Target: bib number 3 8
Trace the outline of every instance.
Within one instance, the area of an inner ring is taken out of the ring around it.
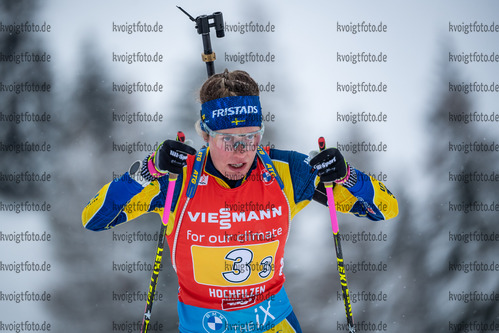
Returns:
[[[278,240],[272,242],[261,244],[251,244],[244,246],[211,247],[194,245],[191,247],[194,278],[197,283],[213,286],[218,286],[222,287],[231,286],[246,286],[260,284],[272,279],[276,266],[276,257],[279,244]]]

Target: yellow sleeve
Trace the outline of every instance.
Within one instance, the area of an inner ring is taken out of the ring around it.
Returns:
[[[155,207],[154,199],[160,192],[160,185],[158,181],[154,181],[144,188],[139,184],[135,182],[128,176],[111,182],[102,187],[100,191],[93,197],[83,210],[81,216],[83,226],[88,229],[96,231],[106,230],[131,220],[145,213],[152,211],[158,212],[163,210],[161,206]]]
[[[351,193],[348,189],[340,185],[335,185],[333,191],[335,199],[336,210],[345,213],[351,213],[357,216],[367,217],[373,220],[384,220],[392,218],[398,215],[398,202],[394,195],[388,190],[384,184],[373,177],[369,176],[368,181],[364,180],[363,183],[362,188],[356,196]]]

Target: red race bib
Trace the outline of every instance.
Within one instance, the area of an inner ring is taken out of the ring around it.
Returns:
[[[214,177],[203,171],[193,199],[188,199],[183,191],[177,207],[177,216],[173,232],[167,237],[172,255],[172,261],[177,272],[180,287],[179,300],[186,304],[206,308],[226,310],[235,310],[249,307],[274,295],[281,289],[285,279],[282,269],[283,265],[284,246],[288,236],[290,211],[288,202],[277,181],[258,160],[257,166],[245,182],[239,187],[232,189],[222,187]],[[192,173],[193,159],[189,159],[187,175]]]

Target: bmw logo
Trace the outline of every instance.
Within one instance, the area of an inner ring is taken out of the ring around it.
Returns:
[[[222,333],[226,331],[227,327],[227,321],[226,319],[223,315],[218,312],[214,311],[210,311],[205,314],[203,318],[203,327],[207,333]]]
[[[262,172],[262,180],[266,183],[270,182],[272,180],[271,175],[265,168]]]

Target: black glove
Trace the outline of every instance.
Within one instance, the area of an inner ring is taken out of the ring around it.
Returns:
[[[346,181],[349,175],[349,166],[345,160],[343,156],[338,149],[334,148],[329,148],[322,151],[310,160],[309,164],[315,169],[317,170],[321,182],[331,182],[342,183]]]
[[[182,168],[186,165],[187,156],[196,154],[196,150],[192,147],[186,144],[179,141],[171,140],[165,140],[160,146],[157,150],[154,156],[154,165],[157,170],[162,173],[170,173],[179,174],[182,172]]]

